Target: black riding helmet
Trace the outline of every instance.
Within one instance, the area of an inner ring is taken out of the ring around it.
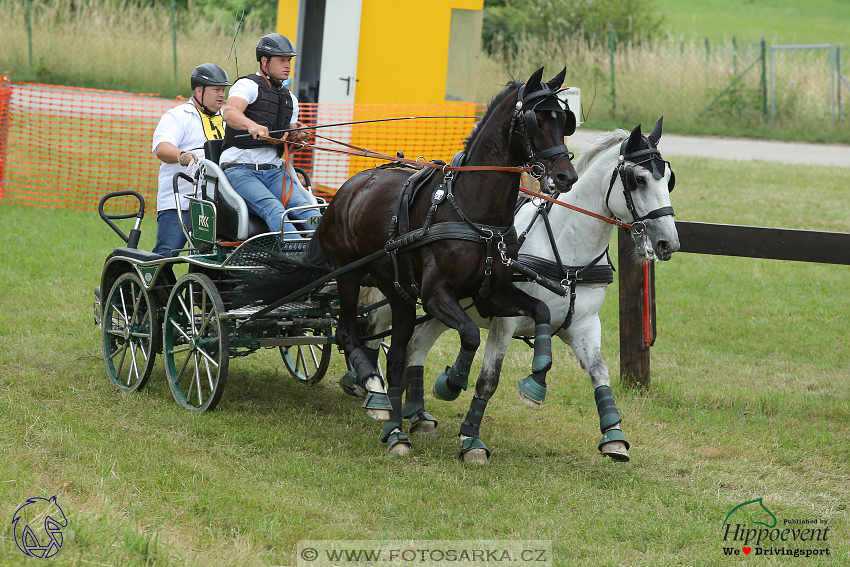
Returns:
[[[219,66],[211,63],[205,63],[196,67],[192,73],[191,78],[191,88],[194,89],[199,86],[231,86],[229,78],[225,70]]]
[[[258,63],[262,56],[270,57],[277,56],[295,57],[296,53],[292,42],[284,36],[278,33],[273,33],[263,36],[259,41],[256,48],[256,56]]]
[[[203,99],[206,86],[231,86],[229,78],[225,70],[219,66],[211,63],[206,63],[200,65],[195,68],[191,76],[191,86],[193,93],[193,97],[205,114],[212,116],[217,113],[211,111],[203,105]],[[194,91],[196,87],[202,87],[202,93],[200,101],[195,95]]]

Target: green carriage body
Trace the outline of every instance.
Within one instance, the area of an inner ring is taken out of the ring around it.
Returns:
[[[247,208],[235,201],[235,194],[217,164],[204,159],[193,183],[196,195],[189,199],[191,227],[183,227],[189,242],[188,254],[168,258],[135,248],[145,207],[139,194],[125,191],[111,193],[102,199],[99,209],[102,217],[129,245],[115,249],[105,260],[94,306],[95,323],[101,327],[105,362],[110,381],[122,390],[133,391],[144,387],[158,353],[165,359],[166,374],[175,399],[183,406],[200,412],[216,408],[226,383],[229,358],[248,355],[262,348],[278,348],[287,371],[303,383],[314,384],[321,380],[328,367],[339,310],[335,282],[253,319],[263,305],[242,305],[237,284],[261,275],[263,267],[251,258],[259,252],[300,256],[306,247],[308,240],[287,238],[285,233],[257,231],[256,218],[246,222]],[[137,215],[108,216],[102,210],[107,199],[130,194],[141,202]],[[114,218],[138,218],[129,239],[110,221]],[[320,217],[311,217],[305,224],[317,227]],[[222,233],[219,226],[230,223],[230,235]],[[232,216],[221,224],[220,214]]]

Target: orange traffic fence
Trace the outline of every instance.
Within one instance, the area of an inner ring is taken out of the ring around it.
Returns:
[[[152,136],[160,117],[169,109],[185,101],[181,99],[164,99],[151,95],[26,83],[0,84],[0,198],[4,202],[33,206],[95,210],[102,195],[115,190],[136,190],[144,196],[149,211],[155,211],[159,162],[152,153]],[[478,117],[483,114],[486,105],[469,103],[369,105],[300,104],[300,119],[307,124],[316,125],[414,116],[431,118],[328,127],[316,131],[321,137],[312,139],[315,146],[341,148],[324,137],[394,156],[400,151],[408,158],[441,159],[447,162],[460,149]],[[308,171],[317,194],[331,197],[346,180],[357,172],[376,166],[375,160],[327,152],[317,148],[293,153],[292,162]]]

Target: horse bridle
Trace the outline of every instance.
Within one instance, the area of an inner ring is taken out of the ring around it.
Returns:
[[[663,159],[659,151],[649,139],[643,138],[651,148],[626,154],[626,146],[629,140],[625,140],[620,146],[618,164],[613,171],[606,196],[606,206],[610,212],[609,200],[615,179],[619,176],[622,182],[626,205],[632,217],[632,229],[637,234],[642,234],[645,230],[645,225],[643,221],[668,216],[676,216],[672,206],[663,207],[653,210],[642,216],[638,215],[631,193],[638,188],[637,180],[635,176],[635,166],[650,163],[650,167],[645,167],[652,172],[654,179],[661,179],[664,175],[665,171],[664,167],[659,168],[655,162],[659,162],[670,169],[671,177],[667,187],[670,193],[675,186],[675,175],[669,162]]]
[[[518,134],[522,137],[527,154],[527,165],[532,169],[531,176],[538,180],[546,177],[560,160],[566,156],[571,161],[575,155],[563,144],[551,147],[539,152],[535,151],[533,139],[539,130],[539,125],[534,111],[538,105],[547,99],[554,98],[560,106],[565,105],[566,118],[564,136],[574,133],[576,125],[576,119],[566,102],[557,97],[558,91],[553,90],[545,83],[541,83],[541,89],[525,95],[525,84],[519,87],[516,106],[511,122],[507,137],[507,144],[510,148],[513,136]],[[548,168],[542,161],[556,156]]]

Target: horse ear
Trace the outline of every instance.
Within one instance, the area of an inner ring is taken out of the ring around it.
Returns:
[[[662,131],[663,115],[656,124],[652,133],[648,137],[648,139],[656,148],[662,136]]]
[[[641,123],[632,130],[632,131],[626,145],[626,150],[634,150],[636,151],[639,147],[642,138]]]
[[[541,87],[542,76],[544,68],[542,67],[533,73],[526,83],[527,87],[526,88],[525,95],[535,91],[540,89]]]
[[[551,90],[556,90],[562,86],[565,79],[566,69],[564,66],[564,69],[554,77],[546,83]]]

